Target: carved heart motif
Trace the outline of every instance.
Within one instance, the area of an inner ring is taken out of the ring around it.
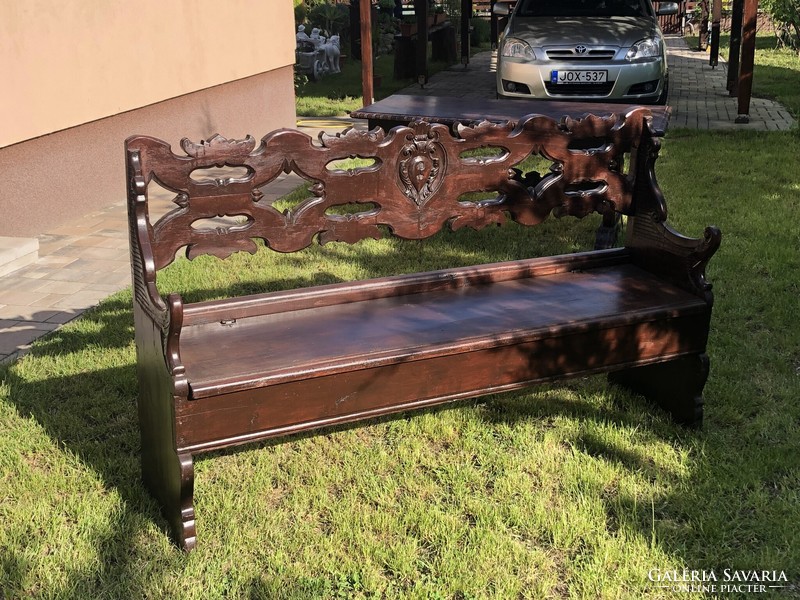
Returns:
[[[429,132],[425,133],[408,134],[407,138],[408,142],[403,146],[401,153],[402,159],[399,163],[399,179],[398,184],[405,195],[420,207],[440,188],[443,179],[446,156],[444,149],[438,141],[438,134]]]
[[[409,167],[411,183],[419,196],[427,183],[433,168],[433,161],[424,156],[417,156],[410,160],[410,169]]]

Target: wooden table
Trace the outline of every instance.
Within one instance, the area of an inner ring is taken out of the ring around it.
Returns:
[[[604,116],[614,113],[627,113],[636,105],[626,104],[574,102],[533,100],[467,98],[457,97],[402,95],[394,95],[352,112],[352,118],[368,119],[370,129],[378,126],[387,130],[395,126],[407,124],[414,119],[422,119],[432,122],[450,125],[485,120],[496,122],[510,121],[515,122],[524,116],[532,113],[539,114],[558,120],[565,116],[576,118],[589,114]],[[653,114],[653,133],[662,137],[666,131],[671,110],[669,106],[648,106]]]

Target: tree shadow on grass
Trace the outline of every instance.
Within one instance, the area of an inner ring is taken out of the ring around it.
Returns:
[[[158,508],[140,483],[138,426],[135,402],[137,384],[133,359],[132,320],[127,296],[110,300],[85,316],[86,326],[67,327],[35,347],[25,361],[55,361],[83,351],[90,357],[118,353],[118,365],[71,369],[71,373],[41,376],[21,364],[5,368],[4,377],[10,389],[12,403],[23,417],[33,417],[56,444],[75,456],[100,478],[103,488],[120,494],[119,510],[111,512],[107,526],[94,533],[91,542],[98,556],[93,566],[71,572],[58,597],[86,597],[87,593],[143,598],[186,567],[190,559],[169,544]],[[641,438],[667,442],[693,452],[703,445],[721,443],[712,435],[691,433],[669,424],[664,414],[640,404],[642,399],[612,389],[610,403],[600,405],[580,398],[603,385],[597,377],[581,382],[545,385],[549,393],[532,398],[519,392],[486,397],[469,401],[491,427],[499,423],[518,425],[530,420],[546,424],[565,417],[582,423],[575,434],[562,440],[576,451],[598,460],[619,465],[628,472],[676,486],[674,490],[653,495],[650,502],[590,484],[585,492],[603,501],[608,535],[613,536],[622,528],[637,536],[653,537],[665,553],[691,568],[728,568],[738,566],[784,568],[788,566],[753,564],[761,549],[757,546],[743,551],[717,552],[710,563],[693,529],[717,526],[721,529],[709,533],[709,545],[737,537],[742,524],[704,522],[704,506],[728,501],[733,512],[744,507],[741,498],[719,498],[717,489],[726,487],[714,472],[744,469],[754,460],[777,466],[784,454],[769,456],[767,451],[749,458],[733,452],[725,465],[700,452],[692,461],[692,471],[681,474],[666,472],[654,464],[651,458],[617,446],[595,431],[606,425],[637,432]],[[273,589],[286,589],[282,597],[300,597],[308,591],[340,589],[345,584],[316,575],[292,585],[277,575],[253,579],[249,593],[252,598],[268,597]],[[8,548],[1,557],[12,595],[25,581],[26,560],[23,553]],[[265,448],[311,437],[408,417],[402,413],[356,425],[345,425],[261,443],[256,447]],[[791,460],[783,474],[770,478],[776,481],[792,476]],[[416,412],[437,413],[466,402]],[[558,390],[577,389],[579,399]],[[31,544],[47,543],[33,536]],[[761,534],[758,544],[770,543]],[[232,452],[254,448],[248,445]]]
[[[577,429],[568,431],[561,442],[598,465],[613,465],[640,480],[652,491],[641,494],[619,489],[613,477],[601,482],[590,476],[581,481],[583,496],[601,501],[606,521],[600,523],[610,537],[623,533],[649,542],[650,548],[657,548],[674,563],[649,565],[660,573],[673,569],[714,571],[722,585],[726,570],[783,572],[786,579],[770,590],[768,581],[761,597],[796,597],[800,590],[800,534],[793,525],[800,516],[795,500],[800,466],[796,440],[786,439],[767,445],[757,441],[767,433],[752,424],[726,422],[715,386],[706,389],[706,400],[711,402],[714,411],[701,432],[670,424],[667,414],[635,394],[612,386],[603,395],[605,403],[577,402],[559,392],[577,384],[570,382],[552,388],[546,403],[526,402],[514,397],[494,398],[483,415],[491,422],[505,422],[518,425],[528,420],[544,423],[565,417],[577,419]],[[681,465],[666,469],[659,456],[646,450],[667,443],[675,454],[686,456]],[[637,445],[620,444],[612,433],[617,430],[630,432]],[[583,390],[591,396],[601,383],[598,377]],[[644,570],[639,581],[650,585],[649,571]],[[724,597],[750,597],[733,593]]]
[[[90,536],[97,558],[91,566],[66,574],[63,597],[85,597],[90,593],[136,597],[146,597],[155,582],[166,581],[174,571],[180,571],[191,559],[169,546],[157,505],[149,496],[140,481],[138,418],[136,408],[137,387],[130,292],[122,292],[84,314],[81,319],[62,328],[38,342],[23,361],[3,368],[3,377],[9,389],[11,403],[22,417],[35,419],[54,443],[79,459],[99,480],[105,491],[119,493],[119,508],[109,511],[107,524]],[[23,585],[27,563],[23,554],[10,549],[3,554],[3,568],[8,577],[12,593]],[[241,280],[224,289],[194,289],[194,300],[250,293],[264,282]],[[262,447],[364,426],[356,424],[335,427],[262,443]],[[308,277],[285,283],[287,287],[299,287],[338,280],[335,275],[318,271]],[[575,404],[546,403],[551,415],[569,414],[575,410]],[[606,420],[609,415],[583,408],[582,418]],[[366,266],[372,272],[382,269],[379,256]],[[374,423],[406,418],[401,414],[370,421]],[[33,535],[31,545],[52,543]],[[449,407],[440,407],[417,412],[436,412]]]
[[[604,502],[608,536],[623,527],[637,536],[653,537],[665,553],[691,568],[787,568],[782,564],[764,565],[765,546],[772,542],[790,542],[792,537],[783,527],[767,533],[758,531],[763,518],[737,523],[736,517],[746,518],[753,502],[736,487],[740,484],[758,489],[767,479],[779,488],[778,497],[783,503],[793,488],[785,483],[797,470],[797,454],[792,455],[784,443],[780,452],[771,452],[748,440],[746,452],[724,451],[731,438],[716,432],[695,434],[671,426],[660,412],[631,408],[642,400],[623,393],[612,392],[612,404],[602,406],[556,393],[563,385],[557,383],[543,389],[557,390],[541,401],[516,392],[472,401],[489,424],[576,419],[582,424],[574,435],[563,440],[578,452],[675,487],[672,491],[655,494],[649,502],[590,484],[586,492]],[[169,546],[158,508],[140,483],[135,361],[130,293],[122,293],[37,343],[30,355],[17,365],[0,367],[11,394],[11,402],[23,417],[33,417],[56,444],[75,456],[98,476],[105,490],[118,492],[121,510],[111,512],[108,526],[97,530],[92,539],[98,558],[94,567],[69,573],[62,597],[85,597],[88,590],[111,596],[145,597],[193,560]],[[619,428],[637,431],[646,439],[665,441],[694,454],[691,471],[678,475],[659,468],[650,458],[615,445],[595,430],[610,423]],[[429,253],[430,260],[477,262],[473,238],[460,234],[443,237],[421,253]],[[194,289],[192,301],[264,291],[265,282],[245,276],[226,287]],[[3,568],[14,591],[24,582],[25,554],[9,549],[2,556]],[[298,287],[338,281],[340,277],[324,270],[283,283],[281,287]],[[363,270],[371,275],[397,270],[395,264],[387,268],[385,255],[359,256]],[[258,444],[265,448],[304,438],[362,427],[362,424],[340,426]],[[311,589],[328,589],[326,581],[312,577],[289,588],[296,597]],[[251,597],[260,597],[277,587],[271,579],[257,579],[252,581]],[[412,250],[397,251],[413,267],[419,267],[422,245],[411,242]],[[332,245],[334,260],[354,260],[341,246]],[[732,543],[741,540],[744,532],[755,545],[736,551]],[[752,477],[754,462],[769,470],[762,479]],[[369,421],[375,423],[405,418],[402,414]],[[483,250],[479,258],[503,259]],[[707,516],[704,509],[709,506],[723,507]],[[525,236],[515,242],[517,251],[523,249]],[[437,413],[450,406],[417,411]],[[708,531],[705,538],[696,536],[697,528]],[[717,547],[709,559],[706,544]],[[202,517],[200,513],[200,549],[202,554]],[[790,556],[792,551],[774,554],[777,558]],[[305,259],[290,255],[290,264]],[[719,514],[732,516],[728,521],[719,520]]]
[[[30,531],[8,532],[14,538],[24,540],[27,547],[4,549],[3,567],[10,598],[36,593],[62,598],[87,598],[94,592],[104,597],[146,597],[150,580],[168,572],[154,565],[142,566],[155,557],[147,556],[149,546],[136,544],[159,517],[157,505],[149,498],[140,482],[138,425],[136,409],[136,374],[133,359],[133,332],[130,296],[123,293],[111,298],[72,323],[37,341],[29,354],[17,362],[0,368],[0,373],[8,388],[10,403],[21,417],[35,419],[55,446],[42,452],[64,452],[77,458],[86,469],[65,467],[76,480],[76,489],[63,489],[53,496],[36,499],[53,508],[51,518],[57,520],[68,513],[79,522],[67,526],[62,533],[48,532],[48,524],[36,521],[49,518],[39,512],[31,515]],[[51,582],[62,582],[58,589],[48,589],[45,582],[30,581],[28,574],[32,556],[58,553],[62,544],[97,556],[97,560],[71,564],[67,558],[61,568],[74,571],[57,573]],[[107,510],[91,515],[80,512],[74,505],[85,506],[87,496],[102,498]],[[79,533],[81,520],[86,520],[95,532],[89,536]],[[158,563],[176,564],[175,556],[159,556]],[[102,492],[89,481],[97,478]],[[113,493],[120,495],[117,501],[107,499]]]
[[[184,569],[191,559],[169,544],[158,508],[140,482],[138,425],[135,400],[137,384],[133,356],[132,320],[126,297],[113,298],[85,315],[84,322],[65,328],[36,346],[24,361],[6,368],[3,374],[10,391],[11,402],[21,416],[35,419],[55,444],[76,457],[89,470],[88,477],[97,477],[105,493],[119,494],[118,508],[107,510],[107,522],[89,536],[96,558],[88,565],[76,565],[62,576],[65,580],[58,590],[36,589],[65,598],[84,598],[89,595],[125,597],[148,597],[152,590],[168,585],[170,578]],[[254,598],[269,597],[270,590],[285,589],[285,597],[300,597],[310,591],[342,591],[344,583],[314,576],[291,585],[279,578],[253,580],[250,595]],[[10,548],[2,554],[3,567],[11,597],[29,592],[30,588],[23,589],[28,563],[23,552]],[[334,427],[257,444],[261,448],[365,426],[356,424]],[[549,400],[541,406],[551,416],[575,413],[576,404]],[[36,361],[51,362],[59,374],[42,375],[26,363]],[[45,554],[51,541],[33,534],[29,543]],[[578,407],[585,419],[608,419],[607,415],[587,407]],[[408,418],[404,413],[368,421],[366,425]],[[68,361],[81,353],[86,354],[87,365],[70,367]],[[98,366],[90,360],[103,354],[110,363]],[[435,413],[451,409],[452,405],[417,412]],[[81,540],[66,540],[70,544],[87,544],[85,534]],[[251,445],[232,450],[227,453],[253,449]],[[504,419],[515,420],[523,416],[504,415]],[[64,490],[67,497],[81,492]]]

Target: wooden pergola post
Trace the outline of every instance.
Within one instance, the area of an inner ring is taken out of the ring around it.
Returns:
[[[738,115],[735,120],[736,123],[749,123],[749,115],[753,78],[758,0],[744,0],[741,57],[738,82]]]
[[[727,87],[730,96],[737,96],[737,88],[740,58],[740,52],[742,31],[743,11],[743,0],[733,0],[731,20],[730,46],[728,60]]]
[[[713,0],[712,11],[712,21],[709,63],[713,69],[718,65],[720,38],[720,25],[722,9],[722,0]]]
[[[490,0],[490,26],[491,48],[494,49],[498,47],[499,30],[498,23],[498,19],[493,10],[497,0]]]
[[[429,31],[428,24],[428,0],[414,0],[414,7],[417,24],[417,33],[415,61],[416,69],[415,69],[418,81],[421,86],[427,83],[428,79],[427,58],[427,47]]]
[[[363,106],[368,106],[374,102],[373,74],[373,59],[372,46],[371,23],[371,0],[360,0],[360,24],[361,46],[362,82]]]
[[[472,5],[472,0],[461,0],[461,13],[460,17],[461,21],[460,26],[461,54],[461,62],[465,67],[469,64],[470,54],[470,20],[473,8]]]
[[[701,16],[699,24],[698,39],[698,44],[697,51],[705,51],[709,42],[708,37],[709,6],[710,0],[700,0],[701,12]]]

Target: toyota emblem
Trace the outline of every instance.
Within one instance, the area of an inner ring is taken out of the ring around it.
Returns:
[[[585,54],[588,50],[588,48],[584,45],[577,45],[575,48],[575,52],[578,54]]]

